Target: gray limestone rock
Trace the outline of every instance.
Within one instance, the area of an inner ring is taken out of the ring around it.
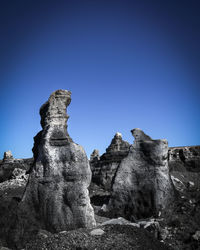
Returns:
[[[99,158],[91,158],[90,163],[90,164],[92,171],[92,181],[98,185],[102,186],[105,190],[111,190],[111,188],[115,174],[120,163],[124,157],[126,157],[129,151],[130,144],[122,139],[122,137],[121,133],[117,132],[111,142],[111,143],[104,154]]]
[[[22,200],[19,205],[19,210],[17,215],[15,231],[10,233],[15,237],[15,244],[20,245],[20,237],[25,241],[29,238],[31,233],[40,229],[43,229],[54,233],[57,232],[84,227],[91,228],[95,225],[94,212],[89,199],[88,189],[91,179],[91,172],[88,160],[84,149],[79,145],[73,142],[67,131],[67,123],[68,117],[66,113],[66,109],[71,100],[71,92],[64,90],[58,90],[51,94],[50,99],[40,108],[41,122],[43,130],[36,135],[33,150],[35,160],[29,176],[29,180]]]
[[[133,220],[157,215],[159,211],[166,207],[174,198],[174,188],[169,174],[168,163],[168,144],[166,140],[153,140],[142,131],[139,129],[135,129],[131,131],[135,138],[135,142],[131,147],[128,156],[123,159],[117,171],[112,190],[108,208],[111,214],[115,216],[122,216],[130,220],[135,221]]]

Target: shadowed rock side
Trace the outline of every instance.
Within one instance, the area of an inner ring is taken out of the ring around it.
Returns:
[[[130,144],[122,139],[122,135],[120,133],[116,133],[105,153],[100,157],[99,156],[97,150],[94,150],[90,158],[90,164],[92,172],[92,181],[98,185],[102,186],[105,190],[109,190],[110,191],[116,171],[122,159],[128,155]]]
[[[109,202],[108,209],[113,216],[121,216],[133,220],[148,217],[153,215],[157,215],[159,211],[166,207],[174,198],[174,191],[171,179],[169,175],[168,162],[168,144],[166,140],[153,140],[142,131],[139,129],[133,129],[131,132],[135,138],[135,142],[130,148],[128,156],[123,159],[117,171],[111,193],[111,198]]]
[[[15,246],[20,247],[23,245],[22,243],[29,239],[31,233],[40,229],[44,229],[52,232],[56,232],[83,227],[91,228],[95,225],[94,213],[89,198],[88,189],[91,179],[91,173],[87,157],[83,148],[72,141],[67,132],[67,123],[68,117],[66,113],[66,107],[70,104],[71,98],[71,92],[64,90],[57,90],[52,94],[47,102],[40,108],[41,122],[43,130],[38,133],[34,139],[35,143],[33,149],[34,157],[35,161],[31,170],[27,186],[21,202],[20,202],[16,220],[14,230],[10,230],[10,239],[14,237]]]

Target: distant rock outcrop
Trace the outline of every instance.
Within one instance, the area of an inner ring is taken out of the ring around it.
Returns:
[[[128,156],[123,159],[117,171],[113,186],[112,187],[111,198],[109,202],[108,208],[112,215],[117,216],[122,216],[133,221],[137,219],[153,216],[158,214],[158,212],[167,206],[174,198],[174,188],[169,174],[168,161],[168,144],[166,140],[153,140],[142,131],[139,129],[133,129],[131,132],[135,138],[135,142],[131,147]]]
[[[71,98],[71,92],[64,90],[58,90],[51,94],[49,100],[40,108],[41,122],[43,130],[38,133],[34,139],[35,143],[33,148],[34,158],[35,160],[29,176],[29,180],[22,200],[19,205],[15,229],[10,231],[11,237],[14,236],[15,245],[22,246],[20,239],[25,241],[29,238],[31,233],[40,229],[44,229],[53,233],[83,227],[91,228],[95,225],[94,213],[89,198],[88,189],[91,179],[91,173],[88,160],[84,150],[81,146],[73,142],[67,131],[67,124],[68,116],[66,113],[66,107],[70,104]]]
[[[4,153],[4,157],[2,161],[0,161],[0,183],[8,180],[12,178],[13,174],[13,171],[16,169],[20,169],[26,172],[28,172],[33,163],[33,158],[23,159],[15,159],[12,154],[11,151],[8,151]]]
[[[128,155],[130,144],[122,139],[122,135],[120,133],[116,133],[105,153],[100,157],[99,156],[94,157],[94,151],[92,154],[90,160],[90,164],[92,171],[92,181],[98,185],[100,185],[106,190],[110,190],[112,185],[113,179],[115,175],[117,169],[122,159]]]
[[[14,159],[11,151],[10,150],[5,152],[4,151],[4,155],[3,162],[12,162]]]
[[[99,150],[95,149],[94,150],[90,156],[90,165],[92,173],[94,170],[95,172],[95,167],[97,166],[100,159]]]

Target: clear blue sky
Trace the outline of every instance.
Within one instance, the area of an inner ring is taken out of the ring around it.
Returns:
[[[56,89],[66,89],[72,91],[72,101],[68,109],[69,118],[68,123],[68,131],[75,142],[83,146],[89,156],[95,147],[103,153],[117,130],[123,134],[123,138],[130,142],[134,141],[129,130],[137,127],[142,129],[153,138],[167,138],[170,146],[193,145],[200,145],[200,2],[191,0],[146,1],[90,0],[73,0],[69,1],[33,0],[0,0],[0,7],[0,141],[1,159],[4,151],[11,150],[15,158],[24,158],[32,156],[33,137],[41,130],[39,112],[40,107]]]

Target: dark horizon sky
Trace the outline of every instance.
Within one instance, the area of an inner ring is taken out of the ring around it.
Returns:
[[[200,145],[200,47],[200,2],[192,0],[147,1],[142,0],[134,1],[123,0],[119,1],[55,0],[28,0],[6,0],[0,2],[0,110],[1,118],[0,123],[1,159],[4,151],[11,150],[16,158],[32,157],[33,138],[41,129],[40,125],[39,108],[48,98],[52,92],[58,89],[66,89],[72,91],[72,101],[68,109],[69,118],[68,123],[68,131],[74,142],[82,145],[89,156],[95,147],[102,154],[110,143],[112,138],[116,132],[121,132],[125,140],[132,142],[131,129],[140,128],[154,139],[166,138],[171,146]]]

